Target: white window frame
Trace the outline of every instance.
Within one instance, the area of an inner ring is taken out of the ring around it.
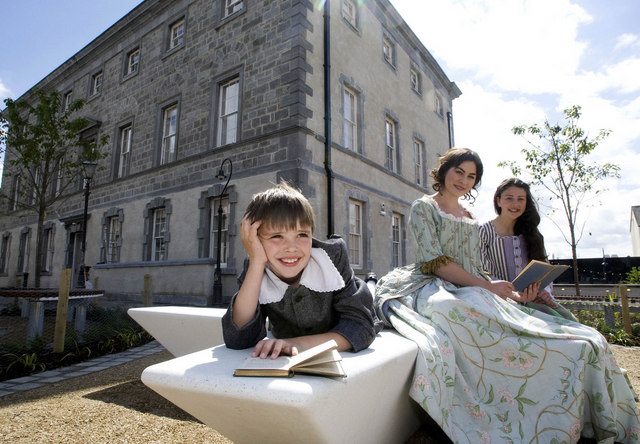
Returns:
[[[160,160],[160,164],[163,165],[176,160],[178,119],[178,103],[165,107],[163,111],[162,130],[162,139]]]
[[[403,265],[403,249],[402,234],[403,216],[398,213],[392,212],[391,223],[391,239],[392,267],[397,267]]]
[[[126,75],[132,75],[138,72],[139,68],[140,50],[138,47],[130,52],[127,57],[127,62]]]
[[[357,6],[353,0],[342,0],[342,17],[350,24],[357,29]]]
[[[239,76],[220,84],[219,91],[218,111],[217,146],[222,146],[236,142],[238,138],[239,115],[240,95],[240,85]]]
[[[106,248],[106,255],[105,259],[106,263],[118,263],[120,256],[120,249],[121,241],[120,243],[122,225],[119,216],[115,215],[108,218],[106,229],[107,230],[105,238]]]
[[[222,196],[222,207],[223,211],[222,218],[221,243],[221,249],[220,266],[223,268],[227,267],[227,263],[229,255],[229,225],[230,203],[228,194],[227,195]],[[209,245],[209,257],[213,258],[217,258],[218,221],[218,209],[220,205],[220,197],[212,197],[210,204],[211,212],[210,216]]]
[[[364,260],[363,237],[363,211],[364,207],[363,203],[349,198],[349,259],[352,267],[357,268],[362,268]]]
[[[184,44],[185,19],[181,18],[175,22],[170,26],[169,45],[169,51],[180,46]]]
[[[167,259],[167,254],[165,237],[167,225],[167,216],[165,207],[160,207],[153,209],[152,226],[151,253],[151,261],[163,261]]]
[[[353,90],[344,85],[343,94],[344,109],[343,124],[343,129],[344,137],[343,143],[345,148],[357,152],[359,151],[358,116],[358,94]]]
[[[242,0],[223,0],[225,1],[224,12],[224,18],[228,17],[241,10],[245,6],[243,5],[244,1]]]
[[[395,67],[395,46],[389,38],[385,36],[383,39],[383,57],[386,62],[391,65]]]
[[[120,129],[120,145],[119,162],[117,176],[119,178],[126,176],[128,174],[130,157],[132,137],[132,124],[128,124]]]
[[[442,116],[444,111],[443,110],[443,100],[440,94],[436,92],[434,95],[434,103],[435,111],[438,115]]]
[[[389,117],[385,117],[385,149],[386,161],[388,169],[394,172],[396,171],[397,141],[397,125],[395,121]]]
[[[48,273],[52,272],[52,267],[54,251],[55,241],[54,236],[54,232],[52,227],[47,227],[43,229],[43,239],[42,244],[43,248],[42,255],[42,271]]]
[[[14,211],[18,209],[20,196],[20,191],[21,179],[19,175],[14,175],[12,194],[11,210]]]
[[[66,92],[63,97],[63,110],[66,111],[69,109],[72,103],[73,95],[73,91],[71,90],[67,92]]]
[[[415,178],[415,183],[418,185],[424,185],[423,170],[423,151],[424,143],[418,139],[414,138],[413,143],[414,152]]]
[[[412,90],[419,94],[421,93],[421,78],[420,73],[417,68],[411,66],[410,71],[410,83]]]
[[[91,89],[91,94],[89,95],[94,96],[100,94],[102,90],[103,82],[103,72],[101,71],[96,73],[92,76]]]

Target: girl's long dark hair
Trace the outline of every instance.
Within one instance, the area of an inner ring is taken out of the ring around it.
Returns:
[[[499,215],[501,214],[501,209],[498,205],[498,201],[504,191],[511,187],[516,187],[522,189],[526,192],[526,205],[524,213],[515,221],[514,232],[515,235],[523,235],[528,253],[529,260],[534,260],[546,261],[547,257],[543,237],[538,228],[541,219],[538,210],[537,205],[531,194],[529,185],[525,182],[517,178],[510,178],[503,181],[497,188],[493,198],[495,212]]]

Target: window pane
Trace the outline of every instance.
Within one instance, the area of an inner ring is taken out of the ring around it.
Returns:
[[[166,227],[166,213],[165,208],[159,208],[154,210],[153,225],[153,231],[152,256],[152,260],[157,261],[161,261],[166,259],[165,231]]]
[[[221,238],[221,248],[220,263],[221,267],[226,267],[229,250],[228,233],[229,198],[226,196],[222,198],[222,204],[220,201],[220,197],[212,198],[210,202],[211,207],[209,253],[209,257],[213,258],[217,258],[218,232],[219,227],[218,224],[221,220],[221,228],[220,232]],[[222,218],[219,219],[219,206],[222,205]]]
[[[164,164],[176,159],[176,142],[177,120],[177,104],[171,107],[166,109],[164,114],[163,135],[161,158],[160,163]]]
[[[220,146],[237,142],[238,124],[239,96],[239,81],[237,78],[220,86],[220,93],[218,131],[218,145]]]
[[[349,256],[352,266],[362,266],[362,229],[361,206],[360,204],[354,202],[350,202],[349,215]]]

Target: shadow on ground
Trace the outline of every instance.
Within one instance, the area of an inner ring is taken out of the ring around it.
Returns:
[[[90,393],[83,396],[84,398],[107,403],[116,404],[125,408],[135,410],[141,413],[146,413],[178,420],[199,422],[199,421],[169,401],[147,388],[141,381],[137,380],[119,384],[108,388]]]

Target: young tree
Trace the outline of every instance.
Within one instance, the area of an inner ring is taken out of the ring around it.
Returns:
[[[551,194],[550,200],[560,200],[567,222],[568,234],[556,224],[560,230],[565,240],[571,246],[576,296],[580,294],[576,247],[581,238],[586,220],[580,225],[579,212],[581,205],[605,190],[596,188],[597,181],[609,177],[619,177],[619,166],[609,163],[602,164],[588,163],[587,158],[611,132],[603,129],[592,139],[578,124],[581,114],[581,106],[576,105],[564,110],[565,126],[556,125],[552,126],[546,118],[542,127],[536,124],[516,126],[512,130],[513,134],[522,136],[530,146],[521,150],[525,157],[524,171],[530,176],[532,185],[540,185]],[[510,168],[513,175],[520,176],[524,170],[514,161],[499,162],[498,166]]]
[[[46,92],[37,89],[30,98],[17,101],[10,99],[5,100],[6,109],[0,115],[0,145],[4,145],[5,153],[4,178],[13,177],[13,187],[4,186],[0,197],[8,201],[11,207],[37,213],[36,257],[35,264],[35,286],[40,287],[40,276],[42,271],[43,227],[48,208],[61,199],[69,188],[77,186],[78,180],[84,176],[83,161],[94,162],[105,156],[100,153],[100,147],[107,143],[108,137],[103,135],[100,139],[86,139],[81,137],[81,132],[89,126],[90,120],[76,115],[84,106],[84,100],[76,100],[62,107],[61,94],[57,91]]]

